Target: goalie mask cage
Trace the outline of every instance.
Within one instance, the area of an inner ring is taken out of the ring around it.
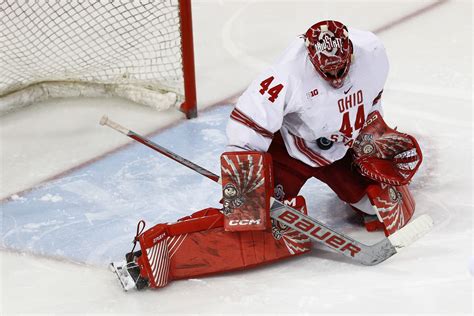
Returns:
[[[178,106],[189,119],[197,115],[195,83],[191,4],[191,0],[0,0],[0,114],[47,98],[85,96],[117,96],[160,109]]]

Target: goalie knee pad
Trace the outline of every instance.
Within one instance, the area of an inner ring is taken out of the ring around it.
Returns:
[[[273,194],[273,185],[272,164],[271,155],[266,153],[247,151],[240,152],[226,152],[221,155],[221,177],[223,192],[223,200],[224,226],[226,231],[240,231],[263,230],[268,229],[270,225],[269,208],[270,210],[270,199]]]
[[[154,288],[164,287],[172,280],[182,279],[228,271],[248,268],[308,252],[311,248],[311,241],[305,236],[284,225],[275,225],[270,230],[227,232],[224,228],[225,219],[221,211],[213,208],[209,208],[182,219],[172,224],[158,224],[138,236],[141,249],[134,260],[140,271],[140,280],[147,280],[149,287]],[[306,214],[304,199],[300,197],[297,209]]]

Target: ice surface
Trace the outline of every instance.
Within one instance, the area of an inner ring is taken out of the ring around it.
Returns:
[[[1,311],[5,314],[19,313],[172,314],[283,313],[306,314],[354,313],[359,314],[472,314],[472,208],[472,1],[450,1],[380,33],[390,57],[391,69],[383,100],[388,123],[417,137],[424,152],[424,162],[411,187],[417,202],[417,215],[428,214],[436,221],[433,231],[381,265],[366,268],[317,245],[310,255],[252,270],[176,282],[161,290],[124,294],[113,274],[106,269],[107,262],[121,258],[130,248],[137,221],[144,218],[148,224],[173,220],[201,208],[218,204],[220,189],[216,184],[138,144],[129,145],[117,151],[111,151],[127,141],[126,137],[97,124],[103,113],[139,133],[152,135],[153,140],[214,172],[218,172],[218,157],[226,141],[222,130],[231,106],[222,106],[200,113],[198,120],[180,121],[180,114],[160,114],[115,100],[98,101],[89,99],[46,103],[0,118],[2,174],[1,197],[11,197],[2,203],[1,232]],[[432,3],[428,1],[243,1],[193,1],[195,21],[199,105],[208,105],[237,93],[280,52],[283,47],[317,18],[336,17],[356,27],[374,30]],[[369,242],[382,238],[380,234],[368,234],[363,230],[350,210],[319,182],[311,180],[303,190],[312,215],[353,236]],[[160,127],[177,121],[174,126],[157,132]]]
[[[106,266],[110,261],[122,259],[125,252],[129,251],[130,245],[137,222],[141,219],[145,220],[149,226],[161,222],[172,222],[193,212],[211,206],[219,206],[220,186],[188,169],[140,144],[135,143],[53,181],[47,183],[3,205],[3,218],[2,241],[6,247],[21,250],[25,249],[38,254],[50,256],[60,254],[78,262]],[[183,156],[188,156],[196,163],[217,173],[219,169],[219,156],[226,144],[224,129],[231,106],[222,106],[209,111],[192,121],[184,122],[153,137],[153,141]],[[110,133],[117,133],[113,130],[109,129]]]

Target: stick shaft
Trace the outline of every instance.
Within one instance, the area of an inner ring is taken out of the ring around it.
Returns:
[[[159,145],[149,139],[138,134],[130,130],[111,120],[104,116],[100,122],[101,125],[105,125],[141,143],[150,148],[183,165],[216,182],[220,183],[220,177],[208,170],[178,155]]]

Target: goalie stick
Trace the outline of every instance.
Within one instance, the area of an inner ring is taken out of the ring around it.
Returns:
[[[433,221],[429,215],[422,215],[413,220],[404,227],[393,234],[372,245],[366,245],[331,228],[325,224],[309,216],[303,214],[283,203],[271,197],[271,203],[270,214],[271,218],[281,223],[290,227],[317,242],[321,243],[337,252],[365,265],[375,265],[384,261],[398,252],[398,250],[411,244],[429,231],[433,225]],[[109,119],[104,115],[100,121],[100,125],[106,125],[164,155],[214,181],[220,184],[220,177],[206,169],[176,154],[146,138],[128,129]]]

